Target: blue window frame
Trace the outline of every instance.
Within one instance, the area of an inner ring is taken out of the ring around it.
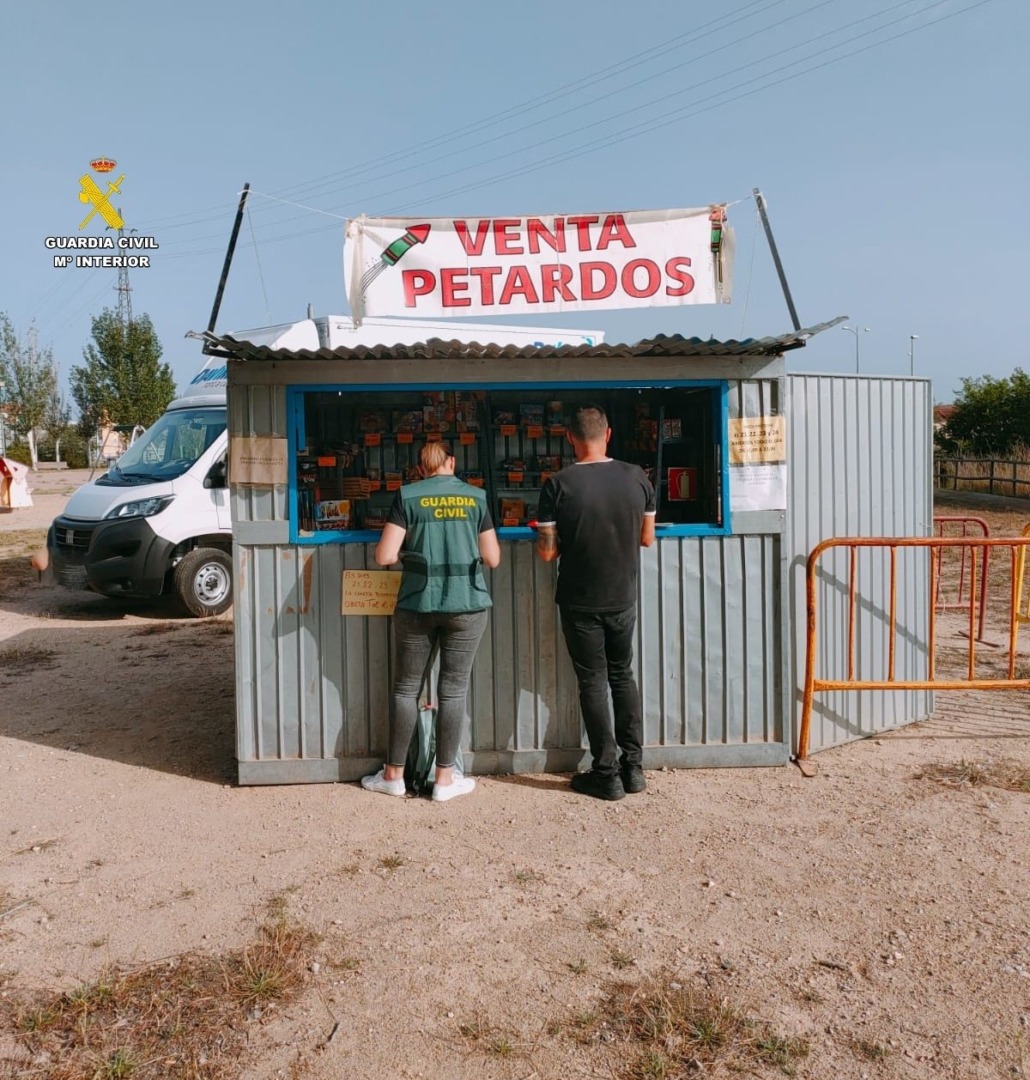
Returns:
[[[571,461],[571,448],[565,448],[560,413],[548,407],[595,402],[607,409],[613,429],[612,456],[640,462],[656,484],[658,537],[725,535],[731,531],[728,491],[728,382],[709,380],[663,380],[660,385],[635,379],[614,382],[484,383],[474,387],[458,384],[333,384],[287,388],[289,455],[289,509],[292,544],[376,543],[395,489],[411,477],[418,446],[427,439],[446,438],[456,446],[459,475],[487,489],[501,540],[533,539],[536,531],[524,521],[535,516],[533,498],[547,473]],[[422,427],[448,427],[445,431],[405,431],[420,422]]]

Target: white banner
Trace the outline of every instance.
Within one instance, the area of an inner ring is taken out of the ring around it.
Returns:
[[[348,221],[344,249],[344,272],[352,316],[502,316],[730,302],[734,238],[723,205],[706,208],[514,218],[431,219],[363,218]]]

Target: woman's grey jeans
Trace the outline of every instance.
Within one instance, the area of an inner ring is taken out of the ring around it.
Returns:
[[[393,618],[396,652],[396,673],[392,697],[393,711],[388,764],[403,767],[418,718],[418,697],[425,668],[435,643],[439,645],[438,708],[436,722],[436,760],[438,767],[450,767],[454,763],[460,744],[465,717],[469,680],[476,653],[488,621],[488,610],[460,613],[418,613],[397,608]]]

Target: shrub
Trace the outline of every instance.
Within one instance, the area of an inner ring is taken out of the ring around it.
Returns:
[[[31,460],[28,445],[23,443],[14,443],[8,445],[4,456],[9,460],[30,466]]]

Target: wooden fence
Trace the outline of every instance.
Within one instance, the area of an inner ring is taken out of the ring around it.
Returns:
[[[1030,499],[1030,462],[1019,460],[934,456],[934,487],[939,490],[969,491]]]

